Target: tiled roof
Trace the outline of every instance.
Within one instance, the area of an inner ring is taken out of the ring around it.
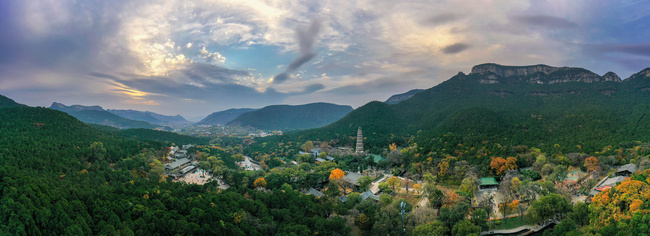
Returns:
[[[310,188],[306,194],[309,195],[313,195],[317,197],[322,197],[323,195],[322,193],[318,191],[313,188]]]
[[[479,179],[481,180],[481,184],[479,185],[498,185],[498,184],[495,178],[493,177],[487,177]]]

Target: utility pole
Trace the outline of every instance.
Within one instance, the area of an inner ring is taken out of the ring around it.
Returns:
[[[402,235],[405,235],[406,233],[406,231],[404,225],[404,221],[405,209],[406,203],[405,205],[404,201],[403,199],[400,205],[401,205],[402,224],[402,229],[403,227]]]

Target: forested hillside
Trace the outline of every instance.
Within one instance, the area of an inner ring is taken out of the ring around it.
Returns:
[[[342,235],[350,231],[341,217],[328,218],[333,211],[314,197],[305,195],[286,187],[271,194],[246,188],[217,192],[216,181],[200,186],[165,181],[162,161],[167,151],[166,143],[154,141],[142,141],[122,137],[109,128],[102,130],[94,128],[62,112],[45,108],[17,107],[0,105],[0,235],[233,235],[310,234],[315,231],[325,235]],[[140,136],[143,130],[132,130],[130,134],[142,139],[160,137],[156,134]],[[215,148],[215,155],[231,155]],[[231,169],[228,176],[239,176]],[[7,100],[1,104],[14,104]]]
[[[353,145],[357,127],[362,126],[366,147],[385,147],[392,143],[402,144],[412,138],[425,151],[441,151],[450,142],[449,137],[456,137],[454,144],[477,146],[486,141],[507,145],[528,145],[547,150],[557,144],[566,152],[594,152],[607,145],[638,140],[646,140],[650,135],[650,68],[640,72],[621,82],[616,81],[617,76],[609,74],[601,77],[581,68],[558,68],[543,66],[519,67],[500,67],[492,63],[484,66],[496,66],[496,71],[476,69],[475,73],[467,74],[460,73],[439,85],[419,93],[409,99],[394,105],[371,102],[355,110],[339,121],[322,128],[296,132],[292,134],[266,139],[280,142],[297,141],[301,139],[326,141],[333,140],[346,144]],[[518,74],[512,71],[525,71]]]
[[[268,106],[255,111],[244,113],[229,123],[227,125],[232,125],[246,127],[250,127],[263,130],[294,130],[321,127],[332,123],[340,119],[353,110],[350,106],[339,105],[327,103],[311,103],[313,104],[298,105],[294,106],[288,105],[278,105]]]
[[[165,131],[154,130],[148,129],[126,129],[117,131],[117,134],[129,138],[140,140],[152,140],[164,142],[169,142],[173,143],[177,145],[184,144],[207,145],[209,140],[206,138],[194,137],[185,135],[181,135],[176,133]]]
[[[197,125],[214,125],[219,124],[224,125],[228,123],[245,113],[255,111],[259,109],[242,108],[238,108],[240,109],[230,109],[223,111],[215,112],[209,115],[205,118],[198,122],[197,121]]]
[[[18,103],[11,99],[6,97],[7,96],[0,95],[0,107],[16,107],[25,106],[23,105]]]

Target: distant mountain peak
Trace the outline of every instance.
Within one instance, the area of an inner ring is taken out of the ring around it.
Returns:
[[[530,83],[543,84],[550,84],[572,82],[594,83],[603,82],[621,82],[620,78],[612,72],[610,72],[602,76],[583,68],[571,67],[554,67],[542,64],[525,66],[506,66],[493,63],[487,63],[474,66],[471,71],[470,75],[483,75],[485,78],[480,79],[478,83],[487,84],[501,83],[506,81],[518,80]]]
[[[605,80],[606,81],[611,81],[620,82],[622,81],[620,77],[616,74],[615,73],[610,71],[603,75],[603,77]]]
[[[340,119],[353,110],[352,106],[319,102],[315,103],[300,105],[271,105],[258,110],[244,113],[240,115],[228,123],[229,126],[236,126],[247,127],[264,130],[284,130],[282,131],[314,128],[321,127],[332,123]]]

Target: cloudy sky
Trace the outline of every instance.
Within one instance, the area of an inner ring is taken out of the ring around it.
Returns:
[[[147,110],[170,115],[180,114],[187,117],[197,117],[228,108],[250,107],[254,108],[275,104],[301,104],[324,101],[357,107],[373,100],[384,100],[394,94],[417,88],[431,88],[460,71],[468,73],[473,65],[488,62],[511,65],[541,64],[582,67],[601,74],[614,70],[622,79],[650,66],[650,1],[562,0],[439,0],[417,1],[373,0],[274,1],[252,0],[122,0],[100,1],[76,0],[0,0],[0,93],[27,105],[48,106],[54,101],[66,104],[100,105],[106,108]]]

